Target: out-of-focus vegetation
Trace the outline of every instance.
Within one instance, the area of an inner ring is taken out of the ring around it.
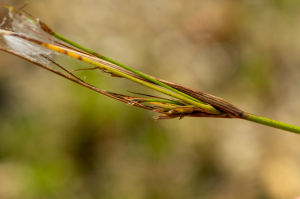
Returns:
[[[294,198],[300,195],[300,136],[246,121],[225,119],[191,118],[157,121],[151,119],[153,113],[126,105],[86,89],[11,55],[0,51],[0,199],[67,198],[137,198],[164,198],[177,199],[182,198],[221,199],[244,198],[279,199]],[[56,31],[72,40],[140,71],[222,97],[243,110],[299,126],[300,112],[300,36],[300,2],[295,0],[286,1],[246,0],[242,1],[226,0],[185,0],[137,1],[129,0],[43,1],[31,0],[26,8],[29,13],[40,18]],[[77,73],[102,89],[125,94],[127,90],[152,94],[157,94],[126,80],[109,77],[98,71],[83,71]],[[88,67],[84,64],[60,55],[56,60],[63,65],[76,68]],[[17,7],[24,2],[15,0],[2,0],[1,3]],[[5,17],[6,9],[0,8],[0,18]]]

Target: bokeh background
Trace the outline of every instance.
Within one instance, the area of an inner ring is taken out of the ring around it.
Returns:
[[[189,118],[158,121],[151,119],[155,113],[129,106],[84,88],[12,55],[0,51],[0,199],[77,198],[92,199],[97,198],[112,199],[177,199],[181,198],[226,199],[240,198],[247,199],[280,199],[295,198],[300,195],[300,136],[247,121],[230,119]],[[145,73],[188,86],[223,98],[245,111],[300,126],[300,2],[295,0],[184,0],[155,0],[149,1],[125,0],[87,0],[83,1],[61,0],[42,1],[38,0],[28,0],[29,4],[25,10],[39,18],[60,34],[89,48]],[[128,94],[127,90],[152,94],[156,93],[124,79],[112,78],[98,71],[82,71],[79,75],[100,88],[119,93]],[[61,55],[55,59],[61,64],[70,68],[83,68],[89,66]],[[2,0],[1,3],[18,7],[24,4],[23,0]],[[0,8],[1,19],[7,15],[7,9]]]

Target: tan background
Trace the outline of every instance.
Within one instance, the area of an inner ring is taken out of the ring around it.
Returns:
[[[130,199],[151,198],[177,199],[183,198],[220,199],[242,198],[247,199],[280,199],[295,198],[300,195],[300,136],[242,120],[191,118],[155,121],[150,118],[156,114],[129,106],[86,89],[13,56],[0,51],[0,199],[67,198],[126,198]],[[155,0],[149,1],[125,0],[88,0],[84,1],[60,0],[43,1],[30,0],[26,10],[43,21],[60,34],[87,47],[143,72],[185,85],[224,98],[245,111],[300,126],[300,2],[295,0],[246,0],[242,1],[228,0]],[[151,91],[126,80],[111,78],[97,71],[87,71],[77,73],[99,87],[114,92],[128,94],[126,90],[155,94]],[[81,68],[89,66],[62,56],[56,59],[63,65],[72,68]],[[24,1],[2,0],[1,3],[18,7]],[[6,9],[0,8],[1,18],[5,17]]]

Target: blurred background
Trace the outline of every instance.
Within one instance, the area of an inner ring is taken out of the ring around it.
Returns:
[[[155,113],[126,105],[75,84],[19,58],[0,51],[0,199],[70,198],[79,199],[109,198],[118,199],[178,199],[182,198],[225,199],[241,198],[246,199],[280,199],[295,198],[300,195],[300,136],[247,121],[231,119],[190,118],[156,121],[151,118]],[[60,0],[43,1],[28,0],[27,12],[39,18],[57,32],[82,45],[140,71],[224,98],[241,109],[259,115],[300,126],[300,55],[300,2],[295,0],[184,0],[154,0],[150,1],[118,0],[88,0],[84,1]],[[128,95],[127,90],[152,94],[156,93],[124,79],[112,78],[98,71],[84,71],[76,73],[101,89]],[[89,67],[85,64],[60,55],[55,60],[70,69]],[[4,4],[18,8],[23,4],[23,0],[0,0]],[[8,10],[0,8],[1,22]]]

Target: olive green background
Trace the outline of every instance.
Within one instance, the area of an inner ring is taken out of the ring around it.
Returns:
[[[230,119],[189,118],[155,121],[151,118],[155,113],[129,106],[82,87],[25,61],[4,52],[0,53],[0,199],[52,199],[56,198],[89,199],[99,198],[108,199],[177,199],[185,198],[218,199],[293,199],[300,195],[300,136],[247,121]],[[25,10],[39,18],[57,32],[82,45],[140,71],[221,97],[245,111],[300,126],[300,2],[295,0],[243,0],[154,0],[148,1],[126,0],[52,0],[46,1],[30,0]],[[85,71],[76,73],[99,88],[123,94],[129,94],[127,90],[151,94],[158,94],[124,79],[110,77],[98,71]],[[91,67],[85,64],[64,56],[54,58],[62,65],[70,69]],[[0,0],[5,4],[19,7],[25,1],[11,0]],[[0,8],[1,19],[6,17],[7,9]]]

